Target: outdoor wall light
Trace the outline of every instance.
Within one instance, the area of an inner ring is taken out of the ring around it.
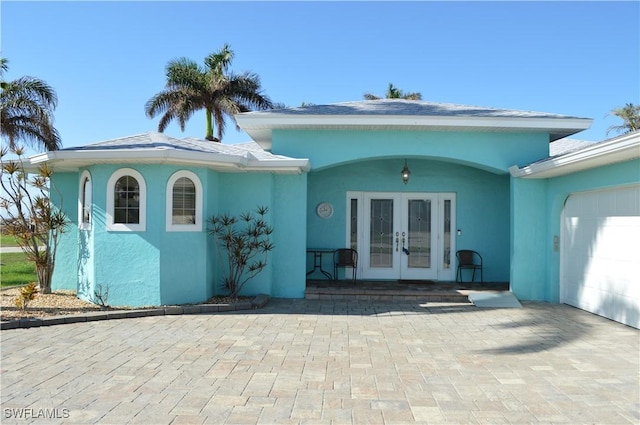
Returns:
[[[409,180],[411,173],[407,165],[407,162],[405,158],[405,163],[404,167],[401,172],[401,177],[404,184],[407,184]]]

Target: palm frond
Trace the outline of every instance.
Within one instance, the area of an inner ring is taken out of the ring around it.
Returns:
[[[223,76],[227,71],[230,64],[234,56],[234,52],[230,48],[229,44],[225,43],[219,51],[212,53],[206,57],[204,61],[209,73],[217,77]]]
[[[5,72],[8,71],[8,62],[9,62],[7,58],[0,57],[0,78],[2,78],[3,77]]]
[[[416,100],[422,100],[422,96],[421,93],[417,92],[404,93],[402,90],[394,86],[393,83],[389,83],[385,96],[386,99],[393,99]],[[365,93],[363,96],[365,100],[379,100],[382,98],[370,93]]]
[[[159,124],[159,131],[163,131],[171,121],[177,121],[182,131],[184,131],[186,123],[196,111],[205,109],[208,124],[211,119],[217,128],[218,139],[221,140],[225,130],[225,116],[235,121],[233,114],[254,109],[269,109],[273,107],[271,100],[262,92],[259,77],[255,74],[247,72],[238,75],[226,72],[235,54],[226,43],[220,50],[211,54],[204,59],[204,68],[186,58],[174,59],[166,65],[166,88],[148,100],[145,105],[145,112],[149,118],[153,118],[159,114],[163,114]],[[214,139],[207,123],[206,139]]]
[[[15,146],[18,141],[23,141],[35,147],[43,147],[47,150],[58,150],[62,145],[60,135],[53,125],[53,112],[58,102],[57,96],[53,88],[43,81],[33,77],[25,76],[9,82],[2,81],[0,97],[0,134],[9,140],[9,146]],[[3,74],[7,67],[7,62],[4,58],[0,64]]]
[[[628,103],[623,107],[616,108],[610,111],[607,115],[612,115],[622,119],[623,123],[619,125],[612,125],[607,130],[607,135],[612,131],[627,133],[639,130],[640,128],[640,105],[635,105],[632,103]]]

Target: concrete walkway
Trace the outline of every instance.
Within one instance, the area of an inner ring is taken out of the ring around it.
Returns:
[[[19,253],[24,251],[19,247],[0,247],[0,254],[9,253]]]
[[[263,309],[201,315],[156,316],[1,331],[2,424],[52,423],[113,424],[407,424],[411,423],[508,424],[542,423],[639,424],[639,331],[568,306],[525,302],[522,309],[481,309],[471,305],[309,300],[271,300]]]

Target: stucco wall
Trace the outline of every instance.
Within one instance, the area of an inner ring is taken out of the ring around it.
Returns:
[[[306,175],[285,175],[253,173],[249,174],[223,174],[219,175],[220,191],[218,213],[228,213],[235,215],[255,210],[259,205],[270,208],[264,219],[275,229],[270,239],[275,248],[267,255],[267,267],[261,272],[246,283],[241,292],[246,295],[254,295],[260,293],[266,293],[276,297],[293,298],[303,298],[305,287],[304,259],[305,247]],[[222,259],[221,267],[216,274],[216,281],[221,282],[224,263]],[[221,252],[216,251],[218,258]]]
[[[78,283],[76,270],[77,270],[79,260],[77,256],[78,248],[76,241],[78,237],[77,223],[78,217],[78,194],[79,182],[77,173],[69,173],[55,172],[51,178],[52,188],[50,194],[53,204],[62,209],[70,223],[60,239],[56,254],[56,260],[52,282],[52,289],[76,290]]]
[[[559,238],[557,245],[553,239],[561,237],[560,220],[565,201],[570,193],[607,188],[640,182],[640,161],[634,160],[549,179],[527,179],[515,178],[511,179],[512,189],[512,235],[511,244],[512,254],[511,277],[511,289],[519,299],[559,302],[559,271],[560,265]]]
[[[71,223],[61,242],[53,285],[54,289],[76,289],[82,299],[93,300],[95,291],[108,292],[108,304],[115,306],[137,306],[202,302],[214,295],[225,293],[220,284],[222,280],[221,257],[208,230],[208,220],[214,215],[224,213],[236,215],[263,206],[270,208],[266,218],[275,230],[271,238],[276,248],[269,255],[267,268],[248,282],[241,293],[249,295],[263,293],[285,297],[300,298],[304,296],[305,279],[304,266],[306,191],[306,175],[275,175],[268,173],[238,173],[224,174],[203,168],[160,165],[126,165],[143,175],[146,186],[146,231],[107,231],[107,183],[112,174],[123,167],[115,165],[97,165],[78,172],[55,174],[54,181],[64,198],[64,207]],[[203,228],[198,232],[166,231],[166,186],[172,174],[180,170],[187,170],[196,174],[203,187]],[[90,171],[93,192],[91,228],[86,230],[78,230],[78,198],[80,173]]]
[[[307,197],[307,174],[300,175],[274,175],[274,182],[275,190],[273,200],[273,221],[274,231],[273,240],[275,247],[271,257],[272,265],[272,284],[271,295],[280,298],[304,298],[306,283],[306,270],[305,266],[307,223],[306,219]]]
[[[453,131],[370,131],[352,130],[348,131],[330,130],[274,130],[272,153],[301,158],[309,158],[314,170],[353,161],[395,157],[443,159],[495,172],[506,172],[513,164],[524,165],[547,157],[549,152],[548,134],[542,133],[459,132]]]
[[[155,166],[127,165],[144,176],[147,191],[146,202],[147,209],[146,220],[146,230],[142,232],[123,232],[107,231],[107,183],[113,173],[123,167],[115,165],[98,165],[87,168],[92,175],[93,203],[91,234],[93,245],[88,247],[88,252],[79,254],[93,259],[93,276],[87,276],[88,287],[85,297],[89,297],[100,286],[109,291],[108,303],[115,306],[133,306],[156,305],[161,304],[160,287],[160,262],[161,234],[164,230],[165,208],[164,195],[165,185],[172,170],[166,170]]]
[[[213,289],[208,285],[207,276],[207,263],[211,260],[207,250],[206,215],[202,215],[204,222],[200,232],[166,231],[166,206],[157,212],[162,212],[162,223],[158,231],[160,238],[159,252],[160,276],[160,304],[193,303],[207,299],[212,295]],[[200,168],[192,168],[188,170],[196,174],[203,186],[203,210],[208,203],[211,193],[207,182],[210,171]],[[162,200],[166,203],[166,184],[173,173],[184,168],[176,167],[155,167],[163,169],[156,171],[161,174],[160,181],[165,183],[155,190],[165,190],[161,195]]]
[[[273,187],[272,175],[268,174],[244,174],[235,173],[231,174],[220,174],[219,179],[220,184],[218,214],[227,213],[236,217],[245,212],[254,212],[258,206],[265,206],[269,208],[269,213],[264,217],[267,223],[273,226],[273,209],[272,205]],[[268,258],[267,267],[244,285],[241,293],[247,295],[261,293],[271,293],[271,281],[272,265],[271,258]],[[214,255],[218,256],[219,266],[215,279],[219,291],[226,265],[226,253],[217,249]],[[239,222],[237,228],[243,228]],[[268,257],[273,257],[271,252]]]
[[[544,300],[547,292],[546,283],[546,266],[544,261],[546,257],[547,239],[546,186],[546,180],[535,180],[511,179],[511,240],[510,244],[511,256],[511,267],[510,280],[511,290],[519,299],[528,300]]]
[[[553,240],[554,236],[560,236],[561,216],[566,199],[571,193],[599,189],[610,188],[630,184],[638,184],[640,180],[640,160],[634,160],[556,178],[549,180],[548,189],[548,210],[549,222],[547,236],[547,240]],[[559,282],[560,252],[553,249],[548,249],[547,254],[548,274],[547,278],[548,296],[548,301],[559,302]]]

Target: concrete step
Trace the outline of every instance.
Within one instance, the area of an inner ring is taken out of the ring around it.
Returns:
[[[424,292],[414,293],[386,291],[348,290],[341,290],[333,291],[329,290],[307,289],[305,292],[305,299],[312,300],[343,300],[366,301],[419,302],[440,302],[463,303],[470,303],[468,295],[460,293],[450,293],[438,292],[432,293]]]

